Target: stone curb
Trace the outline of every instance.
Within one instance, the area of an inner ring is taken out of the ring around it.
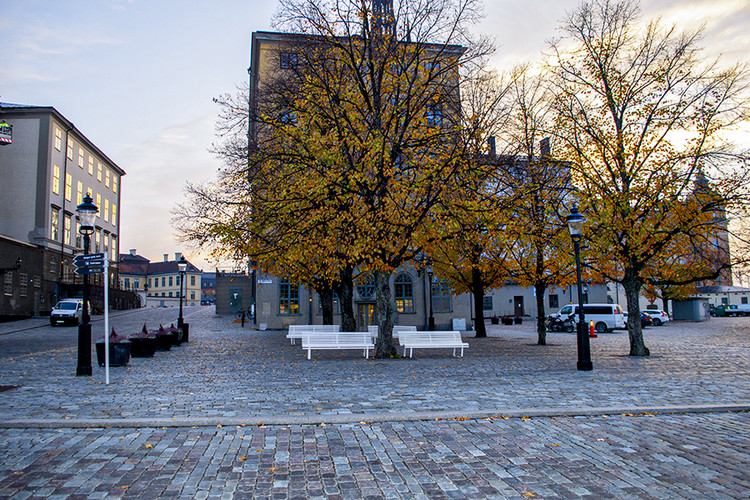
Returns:
[[[487,410],[463,412],[459,411],[408,412],[326,415],[278,416],[220,417],[144,418],[124,419],[120,418],[104,419],[20,419],[0,420],[0,428],[34,428],[49,429],[76,428],[111,428],[200,427],[235,426],[254,426],[313,425],[359,423],[402,422],[443,420],[472,420],[502,418],[543,417],[576,417],[583,416],[665,414],[681,413],[688,414],[738,412],[750,412],[750,404],[728,404],[724,405],[663,406],[640,406],[588,408],[543,408]]]

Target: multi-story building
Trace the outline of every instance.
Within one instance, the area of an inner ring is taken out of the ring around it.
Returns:
[[[74,274],[73,255],[82,251],[83,245],[75,210],[85,195],[89,193],[100,210],[91,238],[91,253],[104,252],[111,262],[108,271],[110,283],[117,283],[121,205],[121,179],[126,173],[68,120],[53,107],[0,103],[0,120],[5,123],[0,154],[0,211],[3,215],[0,219],[0,255],[18,253],[24,263],[13,275],[0,302],[0,314],[27,314],[48,312],[59,298],[77,294],[82,279]],[[91,276],[93,285],[103,285],[104,277],[100,274]],[[13,139],[4,139],[11,134]]]
[[[169,260],[169,254],[164,254],[162,262],[153,262],[137,254],[135,249],[131,249],[129,254],[120,255],[120,288],[136,292],[141,299],[141,305],[147,307],[178,307],[181,292],[181,276],[179,268],[181,253],[174,253],[174,260]],[[182,305],[199,305],[201,300],[201,279],[202,271],[187,261],[187,267],[185,275],[185,284],[182,288],[185,299]]]

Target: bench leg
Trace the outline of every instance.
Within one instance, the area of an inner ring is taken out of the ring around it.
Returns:
[[[313,349],[308,349],[307,358],[309,361],[311,358],[311,350]]]
[[[453,348],[453,357],[456,357],[456,348]]]

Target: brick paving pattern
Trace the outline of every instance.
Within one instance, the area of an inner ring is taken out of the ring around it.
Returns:
[[[463,359],[451,358],[449,350],[418,351],[414,360],[365,360],[354,351],[319,351],[308,362],[300,346],[291,346],[281,332],[256,332],[214,315],[212,308],[187,308],[192,341],[149,359],[133,359],[128,367],[111,369],[111,385],[104,385],[104,371],[94,363],[94,377],[76,377],[75,329],[51,329],[41,320],[27,320],[24,329],[0,323],[0,387],[16,386],[0,393],[0,498],[726,498],[750,498],[750,413],[743,411],[706,411],[707,406],[733,405],[739,409],[750,404],[750,318],[719,318],[696,324],[672,324],[644,331],[651,358],[629,358],[626,332],[606,334],[592,340],[594,372],[576,372],[575,337],[571,334],[550,334],[547,346],[536,346],[533,325],[491,327],[489,339],[464,338],[471,345]],[[152,327],[174,321],[174,309],[116,313],[110,321],[120,334],[138,331],[145,320]],[[683,408],[685,413],[626,411],[647,407]],[[527,416],[549,413],[557,417]]]

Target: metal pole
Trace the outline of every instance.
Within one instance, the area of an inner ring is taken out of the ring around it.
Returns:
[[[76,374],[78,376],[92,376],[91,355],[91,329],[89,311],[88,312],[89,305],[88,274],[83,274],[83,307],[82,320],[78,328],[78,364]],[[90,243],[90,238],[88,233],[84,233],[84,255],[88,255]]]
[[[185,279],[185,273],[180,271],[180,281],[181,279],[180,285],[179,296],[180,294],[179,303],[179,311],[178,324],[178,328],[183,328],[183,308],[182,310],[183,302],[183,287]]]
[[[429,282],[429,319],[428,328],[431,332],[435,329],[435,325],[433,313],[432,285],[432,279],[433,275],[432,272],[428,272]]]
[[[577,323],[577,330],[578,358],[577,369],[583,371],[591,371],[593,367],[590,354],[590,348],[589,339],[584,327],[585,318],[584,313],[583,296],[582,292],[580,264],[580,247],[578,239],[574,237],[574,245],[576,261],[576,269],[577,277],[579,321]]]
[[[109,357],[109,297],[108,291],[109,285],[109,271],[108,273],[109,264],[108,257],[105,253],[104,260],[104,319],[105,357],[105,384],[109,386],[109,366],[110,362]]]

